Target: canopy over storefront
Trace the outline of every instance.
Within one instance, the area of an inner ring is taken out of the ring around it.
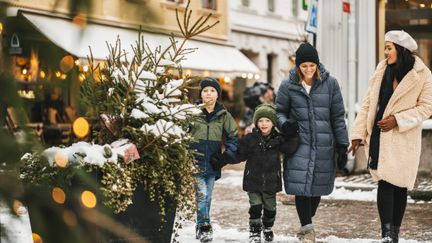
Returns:
[[[120,38],[122,47],[127,52],[132,53],[131,46],[138,40],[138,31],[129,29],[89,23],[84,29],[67,19],[24,12],[19,11],[19,14],[29,21],[39,31],[56,45],[68,52],[80,58],[87,58],[90,53],[89,46],[95,59],[104,60],[108,55],[108,49],[106,43],[114,45],[118,37]],[[231,46],[214,44],[212,43],[190,40],[185,47],[190,48],[198,48],[195,52],[188,54],[182,64],[183,68],[201,71],[207,71],[214,75],[239,76],[244,73],[259,73],[258,67],[242,53],[238,50]],[[167,35],[143,32],[144,41],[153,49],[160,45],[164,47],[171,45]]]

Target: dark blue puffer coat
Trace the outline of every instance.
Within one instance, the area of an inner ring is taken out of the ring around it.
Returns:
[[[308,94],[299,81],[296,75],[296,66],[291,70],[289,79],[283,81],[279,89],[276,99],[278,123],[279,127],[290,118],[298,121],[299,129],[299,145],[297,150],[293,155],[284,162],[284,184],[286,193],[291,195],[312,196],[320,196],[329,194],[333,191],[335,175],[334,149],[336,145],[348,147],[349,143],[344,116],[345,112],[343,100],[337,80],[333,77],[325,70],[324,66],[320,63],[319,68],[321,76],[321,80],[315,80],[309,94]]]

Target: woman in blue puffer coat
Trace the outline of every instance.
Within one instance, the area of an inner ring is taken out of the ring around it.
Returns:
[[[284,186],[287,194],[295,195],[296,208],[302,226],[298,235],[302,242],[315,242],[315,233],[312,223],[312,218],[315,214],[320,201],[321,196],[330,194],[334,188],[335,174],[335,151],[339,156],[338,166],[342,167],[346,162],[346,151],[349,143],[344,116],[345,112],[343,100],[337,80],[333,77],[329,73],[319,61],[318,53],[314,47],[308,43],[302,43],[296,52],[296,66],[291,70],[289,79],[283,81],[279,89],[276,99],[278,124],[282,132],[290,130],[297,120],[299,136],[299,145],[296,152],[284,162]]]

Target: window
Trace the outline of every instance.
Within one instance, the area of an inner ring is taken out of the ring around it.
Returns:
[[[217,10],[217,7],[216,0],[202,0],[202,8],[214,10]]]
[[[297,17],[298,15],[298,6],[299,0],[292,0],[292,13],[294,17]]]
[[[248,0],[242,0],[242,5],[246,7],[249,7],[250,1]]]
[[[274,0],[268,0],[268,11],[273,12],[275,11],[275,4]]]

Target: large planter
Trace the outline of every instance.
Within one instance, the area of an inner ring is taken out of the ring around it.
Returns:
[[[93,185],[88,185],[88,178],[84,180],[74,178],[71,187],[66,190],[66,200],[64,204],[55,203],[52,197],[52,191],[46,187],[27,185],[25,196],[23,200],[29,211],[30,221],[33,233],[37,233],[42,239],[44,243],[55,242],[70,243],[68,242],[93,243],[100,243],[111,242],[115,243],[135,241],[137,235],[141,237],[148,242],[167,243],[171,242],[171,238],[175,215],[175,207],[166,208],[166,216],[163,224],[159,214],[160,210],[158,202],[150,201],[148,192],[144,191],[142,184],[138,186],[133,196],[133,204],[129,206],[127,210],[118,214],[111,213],[113,211],[102,204],[102,193],[98,188],[98,182],[100,177],[98,171],[90,174],[94,181]],[[85,190],[89,190],[95,193],[98,200],[97,205],[95,209],[88,209],[82,206],[80,199],[80,195]],[[123,225],[128,231],[136,233],[129,236],[114,234],[119,229],[108,222],[103,222],[106,216]]]

